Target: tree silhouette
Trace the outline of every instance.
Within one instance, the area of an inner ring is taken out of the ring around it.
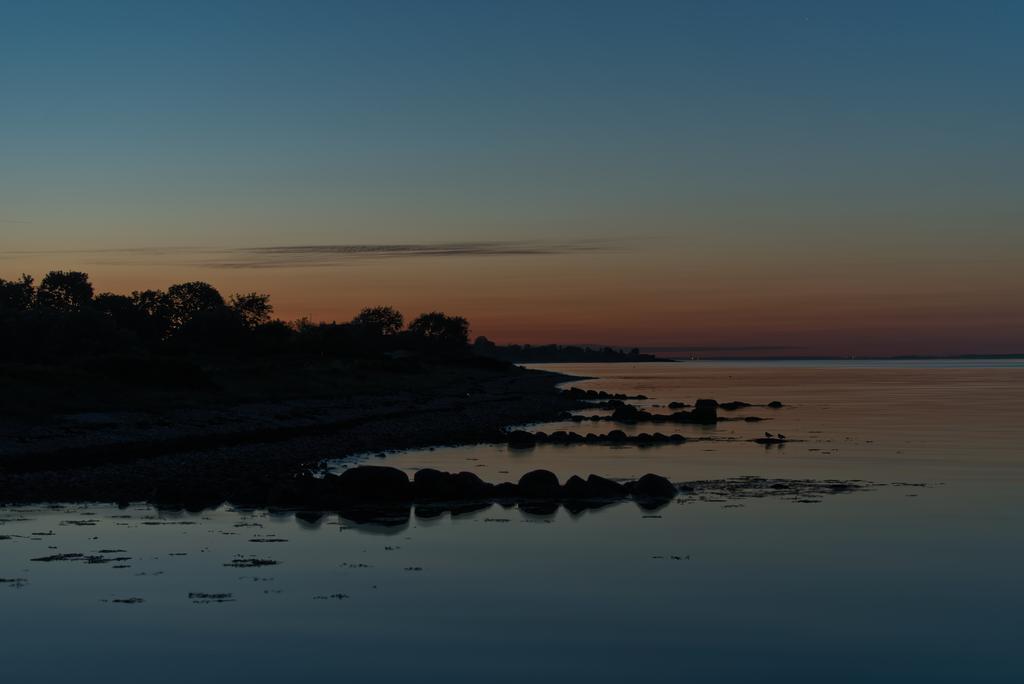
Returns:
[[[91,302],[93,295],[93,287],[86,273],[75,271],[51,271],[42,280],[36,293],[36,302],[40,308],[56,311],[67,312],[80,310]]]
[[[210,284],[200,281],[194,281],[169,286],[166,295],[166,301],[168,318],[172,328],[179,329],[188,323],[200,313],[214,311],[225,308],[225,302],[219,292]]]
[[[379,335],[395,335],[401,331],[404,321],[403,315],[394,308],[387,306],[377,306],[362,309],[358,315],[352,319],[351,323]]]
[[[220,360],[238,355],[257,356],[284,354],[295,357],[387,359],[419,355],[432,359],[469,359],[469,323],[465,318],[436,311],[420,315],[403,331],[404,316],[392,306],[365,307],[348,323],[316,323],[305,318],[290,325],[271,318],[273,310],[269,295],[256,292],[232,295],[227,302],[212,284],[196,281],[174,284],[165,291],[155,289],[135,291],[128,295],[105,292],[95,295],[87,274],[79,271],[50,271],[36,289],[32,276],[24,275],[18,280],[0,280],[0,360],[39,362],[77,362],[84,359],[118,370],[125,378],[133,377],[134,370],[168,357],[191,356]],[[500,349],[482,337],[477,341],[478,352],[500,353]]]
[[[252,292],[247,294],[235,294],[230,297],[229,306],[240,318],[245,326],[250,329],[254,329],[259,326],[270,322],[273,308],[269,301],[270,295]]]
[[[468,345],[469,327],[468,321],[464,317],[450,316],[440,312],[431,312],[420,315],[409,324],[409,332],[416,336],[429,340],[452,345]]]

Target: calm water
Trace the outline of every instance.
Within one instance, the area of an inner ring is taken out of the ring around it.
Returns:
[[[1024,365],[1018,362],[782,363],[698,363],[556,366],[561,371],[593,377],[576,385],[648,395],[647,406],[706,397],[762,403],[780,399],[785,409],[749,408],[731,415],[759,415],[771,420],[679,429],[697,441],[661,447],[546,446],[523,452],[488,446],[417,451],[364,460],[413,470],[425,466],[474,471],[489,480],[514,479],[531,468],[626,478],[657,471],[677,481],[744,476],[862,479],[880,484],[872,490],[824,497],[813,505],[780,498],[704,501],[682,498],[653,515],[627,503],[575,516],[563,510],[547,519],[500,507],[393,527],[363,526],[330,515],[312,524],[289,514],[219,510],[196,515],[162,513],[145,506],[0,508],[0,579],[0,603],[3,613],[0,670],[9,681],[101,681],[131,677],[149,681],[292,681],[322,676],[351,681],[620,681],[644,676],[693,681],[1021,681],[1024,676],[1024,532],[1024,420]],[[768,430],[795,440],[781,448],[767,448],[745,441]],[[600,432],[620,426],[587,422],[544,427]],[[95,558],[46,561],[31,560],[69,552]],[[278,564],[245,567],[256,559]]]

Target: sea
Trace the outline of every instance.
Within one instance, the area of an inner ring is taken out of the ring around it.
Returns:
[[[302,512],[222,508],[195,513],[131,506],[49,504],[0,508],[0,670],[4,681],[283,682],[329,680],[359,682],[621,682],[653,678],[692,682],[1024,682],[1024,360],[875,361],[696,361],[632,364],[556,364],[536,366],[575,376],[565,385],[647,397],[629,402],[656,413],[701,398],[751,403],[715,425],[620,425],[606,421],[565,421],[524,427],[535,430],[679,432],[685,443],[660,445],[538,445],[530,450],[488,445],[367,454],[330,465],[336,471],[359,463],[474,472],[490,482],[514,481],[531,469],[629,480],[651,472],[691,486],[667,505],[647,509],[629,501],[591,510],[524,511],[512,506],[368,522]],[[756,443],[765,433],[786,435],[783,444]],[[580,415],[607,415],[597,406]]]

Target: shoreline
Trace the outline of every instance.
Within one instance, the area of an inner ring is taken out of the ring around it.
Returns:
[[[410,393],[389,396],[347,397],[342,400],[296,400],[187,411],[188,425],[158,425],[134,431],[117,420],[134,414],[103,414],[70,435],[51,429],[35,441],[11,440],[12,428],[7,428],[7,445],[0,454],[0,505],[51,502],[145,502],[191,506],[234,499],[269,499],[281,482],[324,461],[367,452],[475,444],[503,441],[506,430],[513,426],[550,420],[567,410],[580,407],[581,401],[557,391],[558,384],[581,378],[548,371],[523,369],[486,378],[470,377],[446,386],[427,398]]]

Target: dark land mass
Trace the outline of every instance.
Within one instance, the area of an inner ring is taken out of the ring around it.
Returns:
[[[312,392],[293,377],[297,369],[280,366],[262,369],[272,378],[279,372],[285,379],[271,391],[261,390],[250,361],[241,368],[229,363],[206,371],[221,387],[211,393],[164,393],[123,388],[119,394],[111,384],[104,411],[53,413],[46,417],[7,415],[0,423],[0,502],[61,501],[163,501],[226,500],[239,491],[263,491],[257,498],[268,499],[277,484],[326,460],[371,451],[506,441],[507,426],[549,420],[581,405],[577,398],[554,387],[568,376],[468,360],[395,365],[385,362],[332,363],[304,368],[319,391]]]
[[[480,356],[519,364],[540,363],[612,363],[671,362],[672,359],[660,358],[654,355],[642,353],[636,348],[628,351],[609,347],[597,347],[570,345],[498,345],[482,337],[478,337],[473,345],[474,352]]]
[[[258,293],[223,295],[207,282],[188,282],[129,294],[95,293],[87,273],[53,270],[38,283],[29,275],[0,283],[0,501],[149,501],[226,499],[240,491],[262,491],[265,499],[276,483],[326,459],[364,451],[503,441],[506,426],[550,419],[581,404],[578,398],[554,389],[566,376],[525,370],[505,361],[480,357],[470,348],[468,320],[433,310],[409,320],[390,306],[367,307],[346,323],[273,320],[269,297]]]

